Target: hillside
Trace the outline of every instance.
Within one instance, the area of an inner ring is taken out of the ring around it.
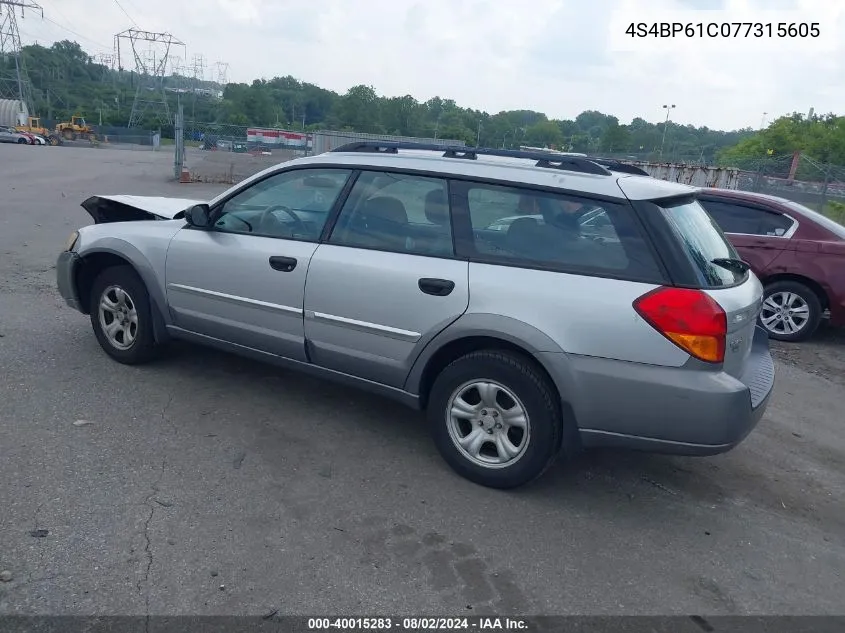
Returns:
[[[615,116],[595,111],[584,111],[573,120],[550,120],[545,114],[529,110],[489,113],[461,107],[452,100],[438,97],[422,102],[409,95],[397,97],[379,96],[372,87],[357,85],[342,95],[287,75],[268,79],[256,79],[250,84],[231,83],[223,87],[207,81],[197,85],[182,77],[167,77],[168,97],[174,107],[178,98],[184,103],[186,119],[212,123],[284,127],[301,130],[304,121],[306,129],[347,129],[361,132],[463,139],[472,144],[512,147],[522,145],[555,147],[577,152],[599,152],[655,159],[662,143],[663,122],[651,123],[638,117],[629,124],[622,124]],[[36,45],[24,47],[24,61],[32,84],[35,113],[51,120],[81,113],[90,123],[125,127],[130,113],[138,78],[133,72],[117,72],[97,63],[74,41],[61,41],[48,48]],[[753,136],[751,130],[724,131],[668,124],[663,159],[713,163],[718,154]],[[183,91],[195,86],[213,93],[222,92],[222,98]],[[157,128],[159,122],[149,117],[144,127]],[[173,130],[162,128],[165,137]]]

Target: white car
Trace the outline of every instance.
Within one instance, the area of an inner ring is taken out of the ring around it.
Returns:
[[[30,144],[30,139],[25,135],[20,133],[12,128],[4,126],[0,126],[0,143]]]

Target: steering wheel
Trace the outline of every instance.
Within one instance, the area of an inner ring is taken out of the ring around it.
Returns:
[[[297,232],[297,228],[302,233],[308,233],[308,228],[304,221],[291,209],[284,205],[272,205],[263,211],[259,219],[258,224],[263,233],[266,222],[271,219],[274,224],[278,225],[282,224],[272,215],[275,211],[280,210],[284,212],[294,220],[295,227],[292,234]]]

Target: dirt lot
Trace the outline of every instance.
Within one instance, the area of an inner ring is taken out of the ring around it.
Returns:
[[[189,171],[194,182],[199,183],[208,183],[233,184],[278,163],[294,158],[298,155],[291,151],[274,151],[269,155],[260,154],[238,153],[223,151],[204,151],[194,148],[186,148],[185,166]]]
[[[0,146],[0,463],[0,569],[11,577],[0,585],[0,614],[342,614],[621,614],[842,614],[845,562],[845,417],[843,410],[845,337],[829,330],[803,346],[776,346],[778,385],[764,420],[744,443],[726,455],[698,460],[602,451],[559,466],[533,486],[507,493],[480,488],[453,475],[436,454],[419,416],[375,397],[207,350],[180,345],[157,364],[135,368],[112,363],[99,349],[86,318],[65,306],[55,290],[53,263],[70,230],[90,221],[78,203],[95,192],[209,198],[221,187],[168,183],[172,161],[170,153],[99,149]]]

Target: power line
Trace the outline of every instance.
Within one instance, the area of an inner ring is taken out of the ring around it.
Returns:
[[[114,0],[115,3],[118,7],[130,21],[134,26],[137,26],[137,24],[134,20],[129,14],[123,7],[118,0]]]
[[[94,44],[103,49],[110,50],[112,47],[106,46],[101,43],[91,39],[53,20],[46,16],[45,15],[43,19],[60,28],[82,39]]]
[[[133,2],[129,0],[121,0],[131,8],[133,8],[133,12],[135,10],[137,10],[137,6]],[[140,10],[139,13],[142,13]]]
[[[75,27],[75,26],[70,19],[57,8],[53,7],[52,11],[58,14],[64,21],[67,24],[71,27]]]

